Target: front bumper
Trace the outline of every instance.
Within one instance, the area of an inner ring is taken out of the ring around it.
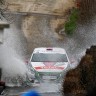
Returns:
[[[61,73],[58,73],[54,72],[56,73],[48,72],[35,72],[35,79],[36,79],[41,82],[41,81],[45,81],[48,80],[56,82],[60,81],[63,76],[64,75],[60,72]]]

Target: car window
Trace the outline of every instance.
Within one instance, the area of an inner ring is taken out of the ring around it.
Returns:
[[[34,62],[68,62],[66,54],[56,54],[58,53],[54,54],[47,54],[39,53],[35,53],[37,54],[33,54],[32,59],[31,61]]]

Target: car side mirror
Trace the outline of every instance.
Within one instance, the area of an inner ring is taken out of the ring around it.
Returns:
[[[77,67],[78,63],[78,61],[74,59],[73,59],[71,60],[70,61],[70,67],[71,69],[75,69]]]
[[[27,60],[25,60],[25,64],[28,64],[30,62]]]
[[[70,61],[71,65],[72,64],[76,62],[73,60]]]

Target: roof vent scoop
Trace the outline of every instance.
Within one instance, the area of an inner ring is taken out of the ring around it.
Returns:
[[[54,49],[51,48],[47,48],[46,50],[50,51]]]

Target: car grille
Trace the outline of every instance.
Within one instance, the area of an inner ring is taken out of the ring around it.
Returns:
[[[42,72],[37,73],[39,74],[37,78],[42,81],[46,80],[57,81],[60,77],[60,73],[54,73]]]

